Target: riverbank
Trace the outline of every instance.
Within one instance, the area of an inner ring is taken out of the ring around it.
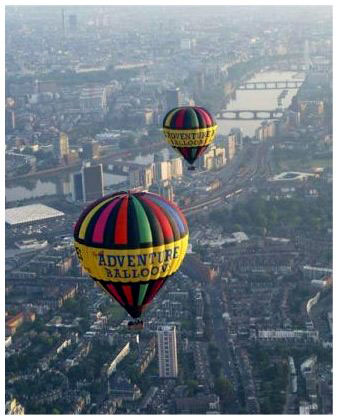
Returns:
[[[81,169],[82,164],[82,160],[77,160],[73,162],[66,166],[64,165],[40,171],[32,172],[25,174],[13,177],[8,178],[6,177],[5,181],[6,185],[10,185],[18,181],[30,179],[39,179],[47,176],[63,174],[68,174]],[[130,157],[136,153],[143,153],[145,154],[165,148],[168,145],[165,143],[159,142],[147,147],[142,146],[138,147],[135,147],[131,150],[124,150],[120,152],[109,154],[92,160],[94,164],[107,164],[111,160],[115,160]]]

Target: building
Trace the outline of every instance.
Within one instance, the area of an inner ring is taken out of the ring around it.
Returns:
[[[234,156],[236,152],[236,136],[233,134],[229,134],[225,142],[225,154],[227,161],[231,161]]]
[[[152,164],[139,169],[131,170],[129,173],[129,182],[130,188],[136,188],[141,186],[146,189],[147,189],[152,185],[153,181],[153,164]]]
[[[158,353],[159,367],[159,376],[162,378],[172,378],[177,377],[178,373],[177,354],[176,331],[176,325],[166,325],[158,327],[157,334]]]
[[[200,70],[199,70],[195,72],[193,76],[194,84],[194,89],[196,92],[200,92],[204,90],[205,88],[206,82],[206,76],[204,71]]]
[[[162,181],[166,181],[171,179],[171,163],[162,161],[160,162],[156,162],[153,167],[154,173],[154,181],[160,182]]]
[[[229,135],[230,136],[232,136],[235,140],[235,146],[236,150],[240,150],[239,151],[243,149],[243,133],[241,128],[239,128],[233,127],[235,128],[231,128]]]
[[[19,225],[30,224],[34,223],[43,222],[64,217],[64,213],[60,211],[54,209],[43,204],[33,204],[31,205],[23,206],[7,209],[5,211],[5,223],[11,227],[15,227]]]
[[[324,111],[324,102],[319,100],[303,100],[298,102],[299,108],[302,117],[305,113],[319,114],[322,114]]]
[[[69,15],[68,19],[69,27],[69,31],[72,32],[76,32],[77,28],[77,15],[73,14],[71,15]]]
[[[209,150],[202,155],[202,157],[201,161],[203,169],[209,170],[216,169],[220,168],[226,164],[226,163],[225,149],[223,148],[217,147],[216,145],[212,145]]]
[[[149,365],[154,358],[156,353],[156,341],[155,337],[152,337],[147,344],[145,348],[141,353],[138,358],[138,362],[137,363],[139,367],[139,373],[142,375]]]
[[[162,182],[158,182],[152,185],[150,191],[153,192],[154,192],[162,196],[167,200],[172,201],[174,200],[174,193],[173,188],[169,181],[164,181]]]
[[[97,159],[95,158],[99,157],[99,143],[96,141],[89,141],[89,142],[82,145],[83,153],[82,155],[84,159],[88,160]]]
[[[169,201],[173,201],[174,199],[174,193],[172,185],[167,181],[163,182],[165,183],[160,184],[160,192],[159,194]]]
[[[109,367],[107,370],[107,376],[109,377],[112,373],[116,371],[116,368],[118,364],[119,363],[128,355],[130,350],[130,345],[128,341],[123,347],[117,354],[114,358]]]
[[[115,399],[120,399],[124,401],[134,401],[140,398],[142,394],[139,388],[136,384],[132,384],[127,378],[120,376],[116,375],[111,375],[108,381],[108,395]]]
[[[146,108],[143,112],[144,122],[145,125],[152,125],[154,122],[154,111],[151,109]]]
[[[71,189],[72,197],[73,201],[83,201],[84,197],[83,191],[82,180],[82,173],[74,173],[76,174],[72,174],[71,183]]]
[[[272,120],[270,121],[263,121],[260,127],[258,127],[255,131],[255,136],[257,140],[262,141],[275,137],[276,133],[276,122]]]
[[[219,414],[220,406],[220,401],[219,397],[215,394],[209,394],[205,395],[201,395],[194,397],[175,398],[175,404],[176,412],[179,414]]]
[[[304,277],[309,279],[310,280],[316,279],[320,279],[324,276],[332,276],[333,271],[331,268],[327,267],[318,267],[306,265],[304,265],[301,271],[303,272]]]
[[[48,92],[55,93],[58,91],[58,87],[57,82],[53,81],[43,80],[36,80],[35,83],[35,92],[38,93],[43,93]]]
[[[6,334],[5,339],[5,348],[7,348],[11,346],[12,344],[12,336],[7,336]]]
[[[193,294],[194,296],[194,303],[196,316],[201,317],[203,317],[204,311],[204,305],[203,300],[202,293],[201,289],[195,289]]]
[[[68,163],[69,157],[69,139],[67,134],[63,132],[61,132],[58,139],[56,140],[55,145],[55,149],[54,149],[56,157],[58,158],[61,163]]]
[[[15,242],[16,247],[23,253],[26,252],[32,252],[46,248],[48,246],[48,242],[47,240],[43,240],[39,241],[35,239],[26,239],[28,240],[24,240]]]
[[[10,109],[6,109],[5,114],[5,133],[11,133],[16,127],[16,115],[14,110]]]
[[[307,359],[301,364],[300,369],[301,372],[304,377],[308,374],[313,372],[315,369],[317,361],[317,356],[315,355],[313,355]]]
[[[80,109],[82,113],[106,113],[107,109],[107,98],[106,89],[102,87],[93,87],[91,88],[83,88],[80,96],[79,101]]]
[[[95,200],[100,198],[104,195],[103,176],[103,170],[102,163],[94,166],[84,166],[82,169],[84,200],[86,202]]]
[[[177,107],[182,106],[183,100],[182,95],[179,88],[175,88],[173,89],[168,89],[166,92],[166,112],[167,112],[172,109]]]
[[[73,174],[71,183],[72,197],[73,201],[81,201],[88,202],[93,201],[100,198],[104,195],[103,174],[103,169],[102,164],[91,166],[90,162],[86,162],[82,168],[80,173]]]
[[[164,162],[166,160],[164,155],[162,151],[161,151],[154,153],[154,163],[160,162]]]
[[[171,167],[171,177],[174,178],[179,178],[183,176],[183,163],[181,158],[179,156],[169,160]]]
[[[310,341],[317,342],[319,338],[319,333],[315,330],[258,330],[257,338],[262,341],[298,341]]]

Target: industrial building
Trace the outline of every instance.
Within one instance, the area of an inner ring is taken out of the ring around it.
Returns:
[[[36,223],[59,218],[63,217],[64,213],[43,204],[33,204],[24,206],[7,209],[5,211],[5,222],[7,226],[14,227],[20,225]]]

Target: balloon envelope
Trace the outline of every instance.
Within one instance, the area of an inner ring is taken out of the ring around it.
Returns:
[[[217,126],[211,114],[206,109],[199,107],[184,106],[175,108],[168,112],[164,118],[163,123],[163,130],[166,141],[182,155],[186,161],[191,164],[203,153],[212,142],[216,136]]]
[[[132,317],[138,318],[163,285],[166,279],[178,270],[184,258],[188,244],[188,229],[185,217],[179,208],[173,203],[156,194],[144,192],[129,193],[125,192],[119,192],[101,198],[84,210],[74,229],[74,237],[75,247],[80,263],[89,274],[105,291],[122,305]]]

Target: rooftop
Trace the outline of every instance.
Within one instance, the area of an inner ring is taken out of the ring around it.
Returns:
[[[43,204],[33,204],[24,206],[7,209],[5,211],[5,222],[10,225],[14,226],[19,224],[33,222],[47,219],[64,216],[64,213]]]
[[[303,180],[309,177],[312,177],[316,175],[312,173],[296,172],[284,172],[282,173],[274,176],[269,180],[272,181],[286,181]]]

